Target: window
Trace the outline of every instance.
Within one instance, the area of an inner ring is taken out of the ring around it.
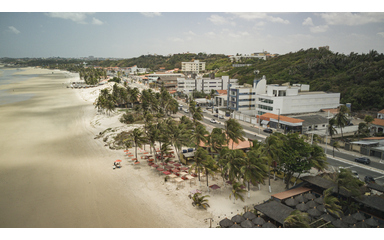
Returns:
[[[269,104],[273,104],[273,100],[261,98],[258,98],[259,101],[265,103]]]

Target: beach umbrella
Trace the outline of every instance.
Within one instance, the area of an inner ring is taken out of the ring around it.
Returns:
[[[172,161],[168,161],[169,164],[174,164],[174,162]]]
[[[285,199],[285,204],[288,206],[292,207],[296,206],[299,202],[295,199],[292,197],[290,198],[286,200]]]
[[[259,225],[260,226],[264,224],[265,222],[265,220],[259,216],[255,218],[251,221],[256,225]]]
[[[267,222],[262,225],[262,228],[277,228],[274,224],[269,221]]]
[[[319,197],[313,200],[318,204],[323,204],[323,197],[321,197],[323,196]]]
[[[224,228],[228,228],[232,226],[234,223],[230,220],[227,218],[224,219],[219,222],[220,227]]]
[[[309,207],[307,208],[313,208],[317,206],[317,203],[315,201],[312,200],[308,201],[305,205]]]
[[[335,227],[340,228],[348,228],[348,224],[343,221],[341,217],[340,219],[338,219],[334,221],[332,221],[332,223]]]
[[[181,167],[180,169],[184,171],[190,169],[187,167]]]
[[[247,211],[247,212],[243,214],[243,217],[252,221],[255,217],[256,219],[256,216],[253,212],[249,211]]]
[[[358,211],[357,213],[356,211],[356,213],[352,215],[356,220],[361,221],[365,219],[365,218],[364,214]]]
[[[242,216],[238,214],[238,215],[233,216],[231,219],[234,223],[240,224],[241,222],[245,220],[246,219]]]
[[[304,212],[308,210],[309,208],[303,201],[301,204],[300,202],[297,206],[296,204],[296,209],[301,210],[299,211]]]
[[[321,212],[324,213],[326,212],[325,209],[324,205],[319,205],[315,207]]]
[[[352,224],[354,225],[350,225],[349,228],[357,228],[356,224]]]
[[[362,221],[365,221],[366,224],[372,227],[377,227],[379,225],[377,220],[376,220],[372,217],[370,218],[369,218],[365,220]]]
[[[172,174],[168,171],[164,171],[163,174],[167,175]]]
[[[305,202],[304,203],[308,201],[306,198],[301,195],[299,195],[295,197],[296,200],[301,203],[301,202]]]
[[[149,161],[148,166],[151,166],[155,163],[150,162]]]
[[[317,197],[315,195],[310,192],[309,192],[305,194],[304,193],[304,197],[308,199],[309,200],[314,199]]]
[[[356,222],[358,221],[354,218],[353,217],[350,213],[349,215],[343,218],[343,221],[348,224],[351,225],[358,223]]]
[[[228,180],[227,182],[226,180],[226,183],[232,185],[232,181]]]
[[[230,227],[228,228],[241,228],[240,224],[237,224],[236,222]]]
[[[181,164],[177,163],[176,164],[172,164],[177,167],[181,166]]]
[[[172,172],[177,173],[175,172],[180,172],[180,170],[176,169],[172,169]]]
[[[122,162],[122,160],[117,160],[114,162]]]
[[[253,228],[262,228],[262,226],[260,225],[254,225]]]
[[[247,220],[242,221],[240,225],[241,225],[242,228],[253,228],[254,224],[249,219],[245,219]]]
[[[159,165],[155,164],[154,164],[151,166],[155,168],[159,167]]]
[[[332,222],[336,220],[334,217],[333,217],[328,213],[321,215],[320,217],[326,221],[328,222]]]
[[[215,184],[213,185],[211,185],[210,188],[212,188],[214,190],[218,189],[221,187]]]
[[[140,163],[141,162],[137,161],[134,163],[135,165],[140,164]]]
[[[168,165],[166,163],[162,162],[159,164],[163,166]]]
[[[198,193],[202,193],[200,190],[196,189],[195,190],[191,190],[190,193],[193,194]]]
[[[369,228],[370,226],[364,221],[366,220],[363,220],[361,221],[357,223],[356,222],[356,227],[359,228]]]
[[[174,168],[172,166],[168,166],[169,165],[165,166],[166,170],[167,168],[168,170]]]
[[[164,171],[166,169],[162,168],[160,168],[160,167],[156,169],[159,171]]]
[[[320,217],[322,213],[315,207],[316,208],[312,208],[307,211],[308,214],[312,217]]]

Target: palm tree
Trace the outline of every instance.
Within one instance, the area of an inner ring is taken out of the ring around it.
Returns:
[[[242,185],[243,186],[240,182],[234,182],[232,185],[232,189],[230,194],[229,197],[230,200],[233,195],[234,199],[233,203],[235,204],[235,200],[239,199],[244,202],[244,198],[242,194],[246,192],[246,190],[242,189]]]
[[[193,169],[198,174],[199,184],[201,186],[200,172],[204,169],[203,161],[209,157],[210,157],[207,151],[204,149],[200,147],[198,147],[195,153],[194,160],[195,160],[193,164],[191,166],[189,170],[190,173]]]
[[[336,125],[336,121],[335,118],[331,118],[330,120],[329,118],[329,123],[327,129],[327,131],[331,138],[332,140],[332,136],[335,134],[337,134],[337,131],[335,127],[334,126]]]
[[[208,155],[202,162],[202,169],[205,174],[207,183],[207,188],[209,192],[209,182],[208,184],[209,175],[211,175],[213,176],[217,170],[218,166],[216,165],[216,161],[214,161],[212,157]],[[207,150],[206,152],[208,153]]]
[[[310,224],[310,218],[308,214],[300,211],[296,209],[285,219],[283,224],[284,228],[310,228],[309,222]]]
[[[206,209],[209,207],[210,207],[208,203],[208,200],[205,198],[209,197],[209,195],[201,196],[200,197],[201,193],[196,193],[192,196],[188,196],[193,200],[192,205],[192,206],[197,207],[203,208]]]
[[[233,142],[232,143],[232,150],[233,148],[234,143],[239,143],[239,140],[243,141],[245,140],[243,136],[245,135],[245,134],[241,125],[236,119],[230,119],[225,122],[225,132],[227,136],[227,145],[229,144],[229,140],[230,138]]]
[[[344,128],[348,122],[347,115],[349,110],[348,109],[345,105],[340,105],[338,113],[334,116],[336,125],[337,126],[340,128],[342,137],[343,139],[343,135],[342,128]]]
[[[334,153],[335,147],[339,152],[339,148],[340,146],[338,141],[334,141],[331,145],[333,148],[333,156],[334,158]]]
[[[193,133],[191,134],[191,138],[194,143],[196,148],[198,149],[200,145],[201,141],[204,145],[207,141],[207,137],[209,133],[206,129],[201,123],[197,122],[196,121],[195,129]],[[196,159],[196,154],[195,156],[195,161]]]
[[[185,124],[181,123],[176,124],[176,122],[174,121],[170,123],[172,124],[167,125],[170,131],[170,140],[176,151],[179,161],[180,163],[180,156],[179,152],[183,146],[188,146],[192,144],[190,137],[192,133],[187,127]]]
[[[362,122],[360,123],[359,123],[357,132],[355,132],[355,135],[359,136],[358,137],[359,140],[360,138],[360,136],[367,136],[369,133],[369,129],[366,123]]]
[[[136,162],[138,161],[137,158],[137,147],[142,147],[142,145],[146,143],[146,139],[142,130],[138,128],[135,128],[131,133],[131,138],[135,145],[135,152]]]
[[[211,133],[208,137],[207,139],[207,143],[210,147],[210,152],[213,157],[213,152],[218,153],[219,153],[226,141],[226,138],[224,130],[221,128],[214,128]]]
[[[283,144],[280,138],[283,135],[274,133],[269,136],[265,139],[265,142],[262,147],[263,151],[263,155],[265,156],[267,160],[268,170],[268,178],[269,192],[271,192],[270,177],[270,167],[273,161],[279,158],[279,156],[281,153]]]
[[[328,188],[330,189],[326,189],[323,193],[323,204],[327,212],[339,218],[342,212],[342,208],[339,204],[339,202],[338,198],[334,197],[332,194],[332,188]]]
[[[246,154],[246,158],[244,160],[244,164],[240,169],[241,172],[243,176],[244,182],[245,180],[248,184],[248,197],[250,197],[250,184],[251,182],[254,186],[258,183],[264,183],[264,179],[267,175],[267,165],[264,163],[267,162],[263,158],[261,148],[257,149],[254,149],[250,151]]]
[[[226,147],[224,148],[223,148],[220,154],[219,164],[222,168],[222,171],[223,181],[228,178],[231,181],[233,181],[240,178],[240,172],[241,174],[240,168],[243,164],[244,160],[246,156],[244,152],[241,150],[231,150]]]

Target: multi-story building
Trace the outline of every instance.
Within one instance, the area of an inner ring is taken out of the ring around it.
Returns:
[[[309,92],[309,85],[299,84],[290,85],[289,83],[281,85],[267,85],[265,75],[261,80],[254,80],[253,86],[250,85],[243,87],[230,88],[228,92],[228,107],[235,111],[250,110],[254,110],[256,115],[262,115],[266,113],[281,114],[291,114],[315,112],[328,108],[337,108],[340,104],[340,93],[313,92]]]
[[[196,79],[186,78],[177,78],[177,90],[178,92],[182,92],[186,94],[192,93],[194,89],[195,90],[200,92],[202,91],[206,93],[210,93],[212,89],[213,90],[227,90],[228,88],[228,84],[235,85],[237,85],[237,79],[229,79],[229,76],[223,76],[220,78],[208,78],[196,77]]]
[[[199,73],[205,71],[205,62],[201,62],[198,60],[193,61],[195,62],[182,62],[182,71],[185,73]]]

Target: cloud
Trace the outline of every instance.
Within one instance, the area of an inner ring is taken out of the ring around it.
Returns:
[[[170,41],[175,42],[184,42],[184,40],[180,38],[174,37],[176,38],[169,38]]]
[[[285,24],[289,24],[290,22],[279,17],[274,17],[265,13],[253,13],[240,12],[236,13],[230,13],[233,15],[241,19],[243,19],[249,21],[257,19],[261,19],[272,22]]]
[[[320,26],[314,26],[310,27],[310,31],[313,33],[317,33],[326,32],[328,29],[328,25],[322,25]]]
[[[305,19],[303,23],[302,24],[302,25],[307,26],[314,26],[314,25],[311,18],[309,17],[306,19]]]
[[[21,32],[13,26],[10,26],[8,27],[13,33],[18,34]]]
[[[195,36],[196,34],[190,30],[188,32],[184,32],[185,35],[188,35]]]
[[[98,25],[102,25],[104,23],[98,19],[97,19],[93,17],[92,24]]]
[[[384,38],[384,32],[378,32],[377,34],[382,37]]]
[[[351,26],[362,25],[372,23],[377,23],[384,22],[384,13],[321,13],[320,16],[325,20],[328,25],[346,25]]]
[[[155,17],[162,16],[160,12],[142,12],[140,13],[146,17]]]
[[[86,24],[85,20],[87,16],[87,15],[91,15],[95,13],[73,13],[57,12],[53,12],[51,13],[46,13],[47,16],[54,18],[60,18],[74,21],[75,22],[83,24]]]
[[[212,15],[207,19],[216,25],[222,25],[227,23],[226,19],[223,17],[215,14],[213,15]]]

